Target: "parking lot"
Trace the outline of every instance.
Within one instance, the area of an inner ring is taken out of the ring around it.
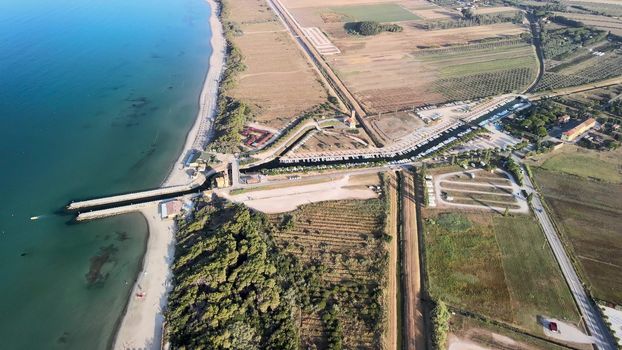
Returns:
[[[450,153],[460,153],[470,151],[490,149],[504,149],[508,147],[512,147],[521,142],[520,140],[499,130],[495,124],[488,124],[484,126],[489,133],[479,135],[473,139],[452,149]]]
[[[469,209],[490,210],[499,212],[524,213],[529,213],[528,204],[518,185],[507,172],[499,169],[489,172],[482,169],[473,169],[475,170],[462,171],[443,174],[433,176],[434,190],[434,200],[438,208],[449,207]]]

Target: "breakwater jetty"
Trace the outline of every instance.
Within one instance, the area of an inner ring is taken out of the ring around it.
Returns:
[[[74,201],[67,205],[66,210],[73,211],[83,212],[95,209],[99,209],[118,205],[129,204],[136,204],[132,202],[142,202],[164,196],[179,194],[183,194],[189,191],[200,189],[206,183],[206,178],[201,174],[195,178],[192,182],[184,185],[164,187],[149,190],[133,192],[129,193],[98,198],[80,201]]]

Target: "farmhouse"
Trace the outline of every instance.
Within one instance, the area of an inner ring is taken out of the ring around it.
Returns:
[[[582,134],[587,131],[594,127],[596,124],[596,120],[593,118],[588,118],[588,119],[571,129],[562,133],[562,140],[567,141],[571,141],[575,139]]]
[[[557,120],[559,124],[567,123],[570,119],[570,116],[566,114],[567,115],[559,116]]]

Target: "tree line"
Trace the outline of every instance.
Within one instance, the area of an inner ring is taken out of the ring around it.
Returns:
[[[518,11],[509,15],[503,13],[487,15],[486,14],[478,15],[474,14],[471,9],[464,9],[467,11],[463,11],[463,17],[456,20],[447,20],[433,21],[416,25],[423,29],[430,30],[447,29],[468,27],[510,22],[515,23],[522,23],[524,19],[524,15],[522,12]]]
[[[370,36],[378,34],[382,32],[402,32],[403,28],[396,24],[382,24],[378,22],[374,21],[361,21],[359,22],[349,22],[344,25],[344,27],[348,33],[357,35]]]

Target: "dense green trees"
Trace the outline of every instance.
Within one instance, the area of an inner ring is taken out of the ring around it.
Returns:
[[[298,349],[298,331],[292,315],[296,304],[294,296],[284,284],[282,278],[277,272],[276,260],[269,255],[269,246],[263,237],[269,227],[266,218],[241,206],[230,206],[219,209],[205,207],[196,214],[195,222],[202,222],[204,226],[181,223],[177,236],[178,240],[176,259],[173,266],[174,288],[169,298],[169,310],[167,314],[169,339],[175,348],[188,349]]]
[[[379,219],[377,233],[373,237],[380,248],[371,260],[367,278],[360,280],[355,278],[336,282],[322,278],[331,266],[325,264],[319,259],[313,259],[303,264],[293,255],[279,248],[272,240],[277,233],[293,229],[296,224],[296,214],[285,214],[279,221],[272,221],[264,214],[252,212],[246,207],[219,201],[208,204],[198,201],[191,220],[180,220],[178,226],[175,262],[172,266],[174,287],[169,296],[167,318],[167,338],[175,349],[300,349],[300,314],[317,314],[321,319],[326,341],[330,349],[342,349],[344,340],[343,319],[350,317],[361,319],[378,340],[384,329],[384,310],[382,304],[388,258],[381,239],[385,222]],[[379,217],[383,217],[382,210],[377,210]]]
[[[562,60],[578,53],[580,48],[599,42],[607,37],[607,32],[588,27],[570,27],[565,28],[549,30],[545,28],[541,34],[544,54],[547,59],[553,59]],[[573,21],[578,25],[580,22]]]
[[[247,120],[252,117],[252,112],[249,106],[238,100],[224,96],[218,100],[218,113],[215,124],[216,134],[216,138],[214,142],[210,147],[216,151],[226,153],[235,151],[242,139],[241,133]]]
[[[346,31],[352,34],[355,34],[367,36],[375,35],[385,31],[390,32],[400,32],[404,29],[402,27],[396,24],[382,24],[378,22],[374,21],[362,21],[360,22],[350,22],[345,24]]]
[[[558,105],[549,100],[542,100],[529,109],[524,118],[520,123],[519,129],[521,129],[528,132],[534,136],[534,138],[542,139],[548,135],[547,128],[550,127],[556,123],[559,116],[563,115],[565,111]]]
[[[510,22],[515,23],[522,23],[524,19],[524,14],[519,11],[512,13],[484,14],[478,15],[473,13],[472,9],[463,9],[462,13],[463,17],[456,20],[444,20],[432,21],[418,25],[421,27],[428,30],[457,28],[468,27]]]
[[[507,170],[512,174],[518,184],[522,186],[523,185],[524,177],[523,173],[520,167],[511,157],[507,157],[505,160],[505,164],[504,165]]]
[[[447,337],[449,329],[449,320],[451,316],[448,308],[446,304],[441,301],[437,301],[435,308],[433,310],[432,320],[433,324],[433,339],[436,349],[444,349],[447,341]]]
[[[618,116],[622,116],[622,100],[613,100],[605,105],[604,109],[609,112]]]

